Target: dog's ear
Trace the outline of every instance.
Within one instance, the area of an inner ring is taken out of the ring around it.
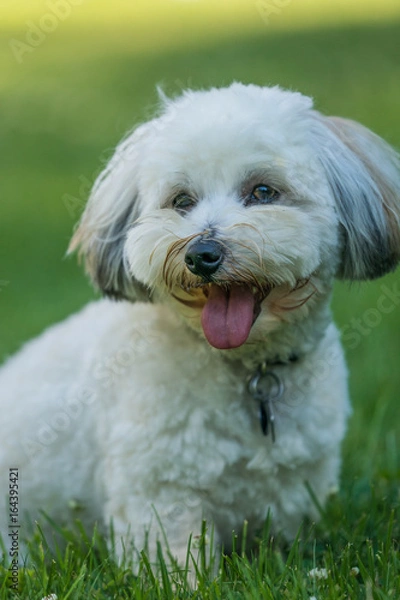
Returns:
[[[337,276],[343,279],[359,280],[376,278],[394,269],[400,259],[400,164],[399,155],[384,141],[366,128],[355,122],[335,117],[324,117],[317,113],[313,128],[314,140],[317,139],[317,148],[318,157],[323,166],[335,199],[343,234],[343,255]]]
[[[141,162],[143,146],[152,128],[152,121],[139,127],[118,146],[111,160],[95,182],[86,207],[71,241],[68,252],[79,249],[79,256],[84,259],[86,270],[97,288],[106,295],[116,298],[125,298],[129,300],[148,300],[148,292],[144,286],[132,278],[127,269],[124,258],[124,248],[127,233],[140,214],[139,197],[137,180]]]

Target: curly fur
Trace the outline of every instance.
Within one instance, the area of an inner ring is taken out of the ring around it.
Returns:
[[[90,276],[103,293],[123,302],[103,298],[29,343],[3,366],[0,375],[2,413],[0,463],[1,490],[6,489],[7,468],[18,466],[21,473],[21,503],[28,522],[39,518],[41,508],[58,522],[68,522],[78,515],[89,528],[96,521],[106,527],[112,521],[119,548],[133,544],[139,551],[147,540],[154,556],[161,521],[173,553],[183,561],[189,535],[198,533],[203,516],[214,523],[216,543],[229,546],[232,530],[240,531],[245,518],[254,532],[271,512],[273,530],[293,538],[304,516],[318,518],[305,483],[309,483],[321,505],[338,484],[341,444],[349,411],[346,368],[337,330],[331,321],[329,304],[334,278],[372,279],[394,269],[400,257],[399,160],[395,151],[368,130],[350,121],[323,116],[314,110],[310,98],[280,89],[234,84],[227,88],[185,93],[174,100],[164,99],[159,116],[139,127],[123,141],[95,185],[70,247],[79,250]],[[283,395],[274,404],[276,441],[261,432],[257,404],[247,391],[248,380],[264,362],[283,384]],[[221,265],[207,276],[188,267],[187,253],[197,241],[219,243]],[[216,305],[222,299],[238,320],[254,306],[253,319],[239,343],[235,327]],[[228,331],[229,348],[219,348],[205,314]],[[254,190],[262,183],[274,190],[269,202],[254,201]],[[181,193],[190,198],[182,210],[175,202]],[[2,509],[2,531],[7,532],[7,517]]]

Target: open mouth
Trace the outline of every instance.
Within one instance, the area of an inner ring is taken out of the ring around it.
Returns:
[[[201,321],[204,334],[210,345],[218,349],[231,349],[239,347],[247,341],[252,327],[261,311],[261,304],[272,288],[262,290],[242,284],[232,284],[225,286],[213,283],[209,283],[186,291],[192,292],[197,291],[203,293],[200,297],[196,294],[192,301],[185,301],[175,296],[179,300],[191,307],[202,308]]]
[[[271,283],[263,286],[250,285],[244,282],[228,283],[209,283],[200,282],[186,286],[180,285],[185,294],[184,298],[178,295],[172,294],[176,300],[193,309],[201,310],[201,322],[204,334],[211,346],[222,350],[238,348],[246,342],[253,326],[261,312],[261,305],[273,289],[280,289]],[[305,305],[319,291],[311,274],[310,276],[298,279],[293,287],[283,286],[281,292],[272,302],[270,309],[274,307],[282,313],[298,309]]]
[[[258,290],[256,292],[247,286],[233,285],[228,288],[224,288],[215,284],[211,284],[206,292],[207,300],[202,312],[201,321],[205,337],[212,346],[219,349],[231,349],[239,347],[247,341],[252,327],[261,311],[261,303],[263,299]]]

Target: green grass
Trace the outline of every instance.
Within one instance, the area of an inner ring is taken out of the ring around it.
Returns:
[[[19,348],[22,342],[82,306],[94,295],[74,259],[64,259],[68,241],[91,183],[119,138],[135,123],[149,118],[156,102],[155,85],[161,83],[170,95],[182,88],[229,84],[232,80],[285,86],[313,96],[319,110],[360,120],[400,148],[400,65],[399,61],[400,9],[397,1],[366,2],[323,2],[304,0],[288,3],[266,23],[257,11],[256,3],[240,0],[200,1],[156,0],[152,2],[120,0],[113,2],[84,0],[19,64],[11,52],[10,39],[25,40],[30,20],[37,24],[49,10],[46,2],[18,0],[1,3],[0,35],[1,101],[0,129],[2,198],[0,211],[0,307],[1,313],[0,360]],[[67,548],[51,556],[44,540],[33,542],[34,563],[20,572],[22,592],[14,597],[39,599],[51,592],[62,598],[311,598],[399,598],[398,518],[400,467],[398,403],[400,386],[399,356],[400,307],[382,316],[380,323],[366,328],[371,309],[376,309],[384,285],[390,288],[400,279],[396,273],[380,281],[359,285],[337,284],[333,305],[336,320],[345,332],[353,333],[352,342],[343,337],[350,370],[350,385],[354,409],[343,451],[344,462],[341,492],[331,502],[318,525],[303,530],[292,548],[282,548],[262,535],[256,556],[241,557],[241,551],[224,560],[218,576],[200,566],[198,590],[190,592],[183,574],[158,572],[143,558],[140,576],[134,578],[128,567],[117,567],[97,535],[94,544],[80,535],[67,534]],[[316,580],[307,575],[312,567],[327,568],[328,579]],[[359,319],[365,330],[355,344],[353,319]],[[0,600],[11,598],[6,581],[0,584]]]
[[[82,530],[79,535],[64,530],[66,548],[50,551],[45,538],[39,530],[31,545],[34,565],[20,569],[20,592],[13,594],[7,588],[6,570],[0,566],[0,573],[4,578],[0,591],[0,598],[42,599],[45,595],[56,594],[59,600],[102,599],[213,599],[217,600],[264,599],[305,599],[397,600],[400,596],[400,559],[398,545],[400,530],[394,507],[398,501],[398,491],[388,479],[381,478],[370,488],[360,488],[356,484],[333,499],[321,516],[319,525],[305,525],[290,548],[270,537],[268,521],[252,552],[245,553],[243,547],[233,535],[234,551],[229,555],[212,555],[208,541],[211,533],[204,522],[201,538],[195,543],[188,541],[187,568],[197,576],[197,588],[191,585],[187,570],[175,564],[168,554],[168,548],[159,547],[157,564],[150,564],[146,552],[142,552],[137,574],[133,574],[129,560],[118,566],[106,547],[104,539],[95,532],[90,540]]]

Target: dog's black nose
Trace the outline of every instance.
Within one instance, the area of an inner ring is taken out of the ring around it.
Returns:
[[[185,258],[185,262],[189,270],[194,274],[202,277],[206,279],[216,272],[222,262],[224,257],[224,253],[222,245],[217,241],[208,239],[204,240],[200,239],[191,244],[186,253]]]

